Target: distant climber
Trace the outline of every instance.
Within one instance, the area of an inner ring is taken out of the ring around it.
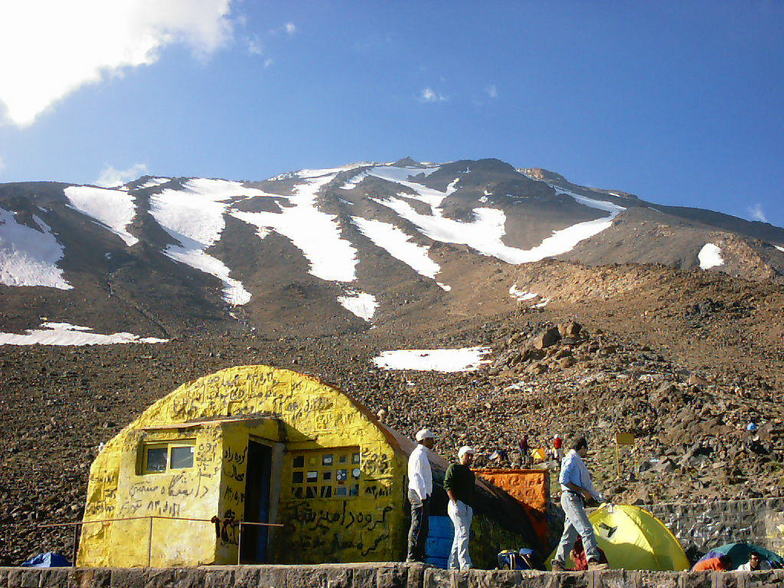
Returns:
[[[605,499],[594,487],[590,474],[583,460],[588,454],[588,443],[584,437],[580,437],[574,443],[571,449],[562,462],[559,480],[562,489],[561,504],[565,514],[564,530],[551,565],[552,571],[564,571],[566,556],[574,544],[578,536],[582,537],[584,548],[588,558],[588,570],[608,569],[608,565],[602,562],[593,529],[585,510],[586,503],[595,501],[601,504]]]
[[[529,443],[528,434],[524,434],[518,444],[521,457],[521,464],[523,468],[528,468],[531,466],[531,462],[530,447]]]
[[[472,562],[469,551],[469,537],[473,512],[475,476],[470,467],[473,461],[475,452],[473,448],[468,446],[462,446],[458,452],[458,463],[451,463],[446,472],[443,485],[449,497],[447,510],[454,527],[454,538],[447,565],[448,569],[457,569],[464,570],[472,567]]]
[[[564,455],[563,448],[563,440],[558,433],[553,438],[554,458],[560,463],[563,459]]]
[[[408,539],[407,562],[424,561],[425,551],[425,546],[429,530],[430,500],[433,489],[432,472],[429,460],[430,450],[435,444],[435,434],[428,429],[424,428],[417,432],[415,437],[418,444],[410,455],[408,465],[408,497],[411,507],[411,520]]]

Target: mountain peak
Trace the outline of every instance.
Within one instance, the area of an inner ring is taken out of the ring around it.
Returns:
[[[393,163],[393,166],[397,167],[401,167],[418,166],[420,163],[409,156],[406,156]]]
[[[520,168],[518,171],[534,179],[549,182],[570,183],[565,177],[555,172],[550,171],[543,168]]]

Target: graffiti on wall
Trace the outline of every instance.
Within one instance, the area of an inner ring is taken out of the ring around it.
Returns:
[[[93,466],[84,519],[119,516],[213,517],[231,509],[242,519],[246,497],[248,427],[240,434],[227,434],[215,417],[254,415],[275,415],[274,440],[279,433],[281,442],[295,442],[301,450],[356,446],[361,450],[360,464],[349,464],[347,477],[359,491],[347,498],[297,500],[290,492],[291,471],[284,466],[278,520],[287,526],[271,548],[280,561],[293,556],[299,561],[374,560],[396,559],[401,549],[397,536],[404,522],[403,502],[404,458],[399,457],[389,440],[350,399],[334,388],[306,376],[261,365],[226,369],[182,386],[155,404],[107,445]],[[182,436],[172,424],[203,421],[198,426],[190,425],[188,434],[194,437],[193,465],[184,470],[142,474],[138,469],[140,447],[149,442],[164,443]],[[179,546],[177,553],[189,553],[184,544],[191,541],[194,563],[200,563],[212,549],[212,558],[205,563],[230,563],[236,552],[220,549],[220,544],[234,545],[237,539],[228,529],[217,536],[207,523],[208,536],[201,532],[183,533],[183,526],[162,520],[155,534]],[[140,565],[133,554],[124,554],[101,534],[83,537],[79,558],[80,565]],[[116,541],[145,543],[140,530],[133,530]],[[361,481],[354,478],[355,468],[361,468]],[[159,565],[168,565],[163,553]]]
[[[292,502],[286,511],[287,525],[292,531],[292,535],[287,544],[301,559],[302,553],[331,553],[339,559],[343,554],[349,558],[351,554],[357,554],[363,558],[388,552],[390,537],[390,525],[394,508],[390,505],[377,508],[368,507],[367,503],[361,506],[351,500],[341,500],[336,502],[316,501]]]

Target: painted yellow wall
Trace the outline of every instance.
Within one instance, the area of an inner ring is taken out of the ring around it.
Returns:
[[[302,499],[293,496],[291,455],[284,454],[280,479],[279,520],[287,526],[273,534],[270,546],[273,561],[310,563],[344,561],[377,561],[402,559],[405,530],[404,495],[405,457],[371,418],[341,392],[311,377],[266,366],[248,366],[227,369],[184,385],[156,403],[107,444],[92,465],[84,521],[150,515],[208,518],[233,510],[239,519],[244,515],[244,477],[246,465],[243,458],[249,436],[285,443],[288,452],[359,446],[361,454],[360,491],[358,497]],[[236,563],[236,541],[216,539],[213,525],[206,523],[156,520],[153,525],[151,564],[156,566],[195,565],[203,563]],[[127,566],[148,565],[149,525],[148,520],[84,525],[78,560],[80,566]],[[187,471],[140,475],[137,462],[141,442],[195,438],[195,467]],[[266,420],[257,424],[215,423],[189,429],[154,430],[158,427],[223,416],[254,415],[273,412],[281,421]]]
[[[213,458],[220,450],[220,427],[216,425],[189,429],[158,431],[127,429],[106,446],[92,466],[84,520],[120,519],[151,516],[210,519],[217,511],[220,474],[220,461]],[[150,520],[123,520],[110,523],[84,525],[78,561],[82,565],[96,566],[111,565],[173,565],[209,563],[214,560],[214,527],[208,523],[157,519],[152,522],[152,541],[150,541]],[[140,448],[144,443],[192,440],[195,446],[195,462],[193,468],[141,475]]]

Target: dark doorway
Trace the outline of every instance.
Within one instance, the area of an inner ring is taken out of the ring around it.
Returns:
[[[269,523],[270,484],[272,448],[257,442],[249,441],[248,448],[248,460],[245,491],[245,510],[244,521]],[[267,563],[268,527],[255,525],[242,525],[241,536],[241,563]]]

